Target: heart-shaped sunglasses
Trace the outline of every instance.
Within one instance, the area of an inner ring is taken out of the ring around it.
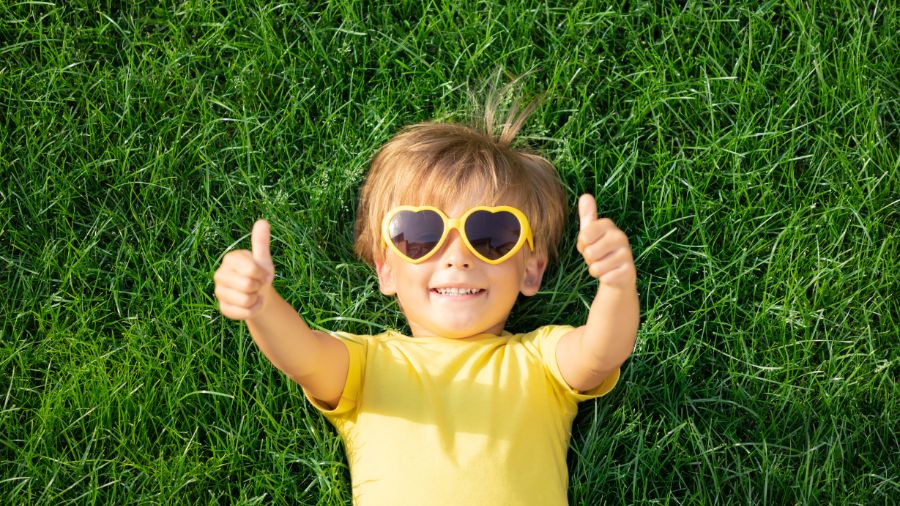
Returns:
[[[527,242],[532,252],[534,248],[532,232],[528,220],[521,210],[508,206],[487,207],[481,206],[470,208],[458,218],[449,218],[439,209],[429,206],[404,206],[393,207],[385,216],[382,223],[382,242],[393,251],[407,261],[416,264],[426,261],[442,247],[451,229],[456,229],[467,248],[478,258],[487,263],[496,265],[510,258]]]

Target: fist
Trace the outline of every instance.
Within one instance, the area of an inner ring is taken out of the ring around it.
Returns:
[[[215,295],[218,300],[221,313],[228,318],[235,320],[250,320],[261,311],[272,290],[272,282],[274,278],[274,266],[270,253],[270,226],[266,220],[258,220],[253,227],[251,235],[251,250],[236,250],[228,252],[224,257],[221,265],[214,275],[215,287]]]
[[[636,284],[636,271],[628,238],[625,233],[615,226],[612,220],[606,218],[598,219],[595,198],[589,194],[583,194],[579,200],[579,207],[580,225],[577,243],[577,249],[582,255],[588,267],[589,273],[600,281],[602,285],[623,288],[633,288]]]

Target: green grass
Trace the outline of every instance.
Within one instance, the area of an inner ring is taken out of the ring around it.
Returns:
[[[496,68],[525,78],[518,97],[548,94],[519,139],[553,159],[571,193],[572,211],[560,258],[548,273],[542,293],[516,307],[510,329],[583,321],[594,286],[574,249],[577,193],[595,191],[602,211],[629,234],[637,261],[643,318],[638,343],[614,394],[581,406],[570,453],[572,504],[888,504],[900,494],[898,419],[900,363],[900,239],[900,65],[898,7],[891,1],[738,2],[728,8],[697,2],[577,4],[563,10],[521,0],[507,3],[339,2],[330,5],[177,3],[5,2],[0,6],[0,480],[2,504],[238,503],[341,504],[350,500],[349,477],[340,444],[329,425],[255,348],[244,325],[222,319],[212,296],[212,274],[228,248],[247,247],[253,219],[264,215],[273,222],[277,287],[312,326],[360,332],[405,326],[395,304],[378,293],[372,273],[351,256],[353,207],[369,158],[400,126],[425,119],[463,119],[471,109],[466,90],[482,90]]]

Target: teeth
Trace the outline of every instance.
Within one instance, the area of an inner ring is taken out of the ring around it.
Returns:
[[[456,296],[474,294],[479,292],[481,290],[473,288],[469,289],[461,288],[439,288],[435,290],[442,295]]]

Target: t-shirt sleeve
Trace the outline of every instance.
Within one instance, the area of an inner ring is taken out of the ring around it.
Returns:
[[[319,400],[313,397],[303,388],[304,394],[307,399],[316,409],[320,411],[329,419],[346,415],[354,410],[357,405],[357,400],[360,393],[366,354],[366,337],[352,334],[331,332],[331,335],[341,340],[347,347],[349,354],[349,364],[345,386],[337,406],[330,408]]]
[[[558,343],[563,336],[574,330],[574,327],[566,325],[551,325],[542,327],[534,331],[532,338],[535,345],[547,370],[564,393],[579,402],[603,396],[610,392],[616,385],[620,376],[620,369],[616,370],[599,385],[591,390],[583,392],[570,387],[563,377],[558,365],[556,354]]]

